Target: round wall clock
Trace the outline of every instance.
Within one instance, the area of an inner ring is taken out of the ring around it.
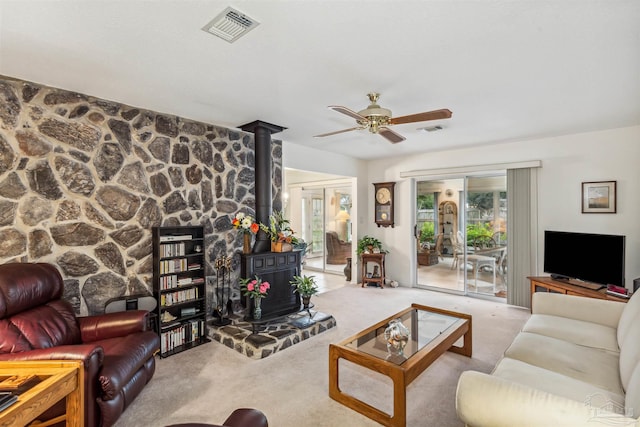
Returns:
[[[381,204],[387,204],[391,199],[391,193],[389,189],[385,187],[377,190],[376,195],[376,200]]]

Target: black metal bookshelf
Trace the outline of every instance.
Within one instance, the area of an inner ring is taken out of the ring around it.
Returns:
[[[154,295],[158,301],[156,312],[157,329],[161,342],[160,357],[167,357],[211,341],[207,338],[206,321],[206,286],[204,248],[204,232],[202,226],[170,226],[166,227],[152,227],[153,249],[153,279]]]

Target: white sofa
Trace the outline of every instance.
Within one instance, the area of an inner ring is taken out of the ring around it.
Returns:
[[[635,295],[626,303],[575,296],[540,292],[533,295],[531,316],[490,374],[473,371],[464,371],[459,379],[456,396],[456,408],[458,416],[467,426],[477,427],[552,426],[637,426],[640,409],[640,295]]]

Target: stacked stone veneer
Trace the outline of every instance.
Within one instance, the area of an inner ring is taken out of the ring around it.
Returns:
[[[133,107],[84,95],[0,76],[0,262],[50,262],[58,267],[65,281],[65,297],[81,315],[103,313],[106,301],[112,298],[132,294],[152,294],[152,227],[164,225],[203,225],[205,232],[206,269],[209,308],[215,305],[212,287],[215,282],[214,260],[218,257],[234,257],[233,299],[239,298],[237,280],[239,256],[234,256],[242,247],[242,236],[232,228],[231,219],[239,210],[254,215],[254,140],[251,134]],[[272,141],[274,209],[280,209],[282,145],[280,141]]]
[[[281,317],[269,322],[260,322],[254,326],[249,322],[245,321],[240,315],[231,316],[232,324],[224,326],[217,326],[212,323],[208,329],[209,337],[213,340],[217,341],[236,351],[253,359],[261,359],[292,346],[337,326],[336,321],[332,315],[313,311],[302,311],[290,315]],[[295,322],[301,319],[308,319],[310,315],[314,321],[310,324],[296,325]]]

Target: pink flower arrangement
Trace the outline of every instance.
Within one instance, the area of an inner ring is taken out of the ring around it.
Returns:
[[[254,278],[240,279],[241,287],[244,295],[253,298],[263,298],[267,296],[267,293],[270,288],[269,282],[263,281],[257,276]]]

